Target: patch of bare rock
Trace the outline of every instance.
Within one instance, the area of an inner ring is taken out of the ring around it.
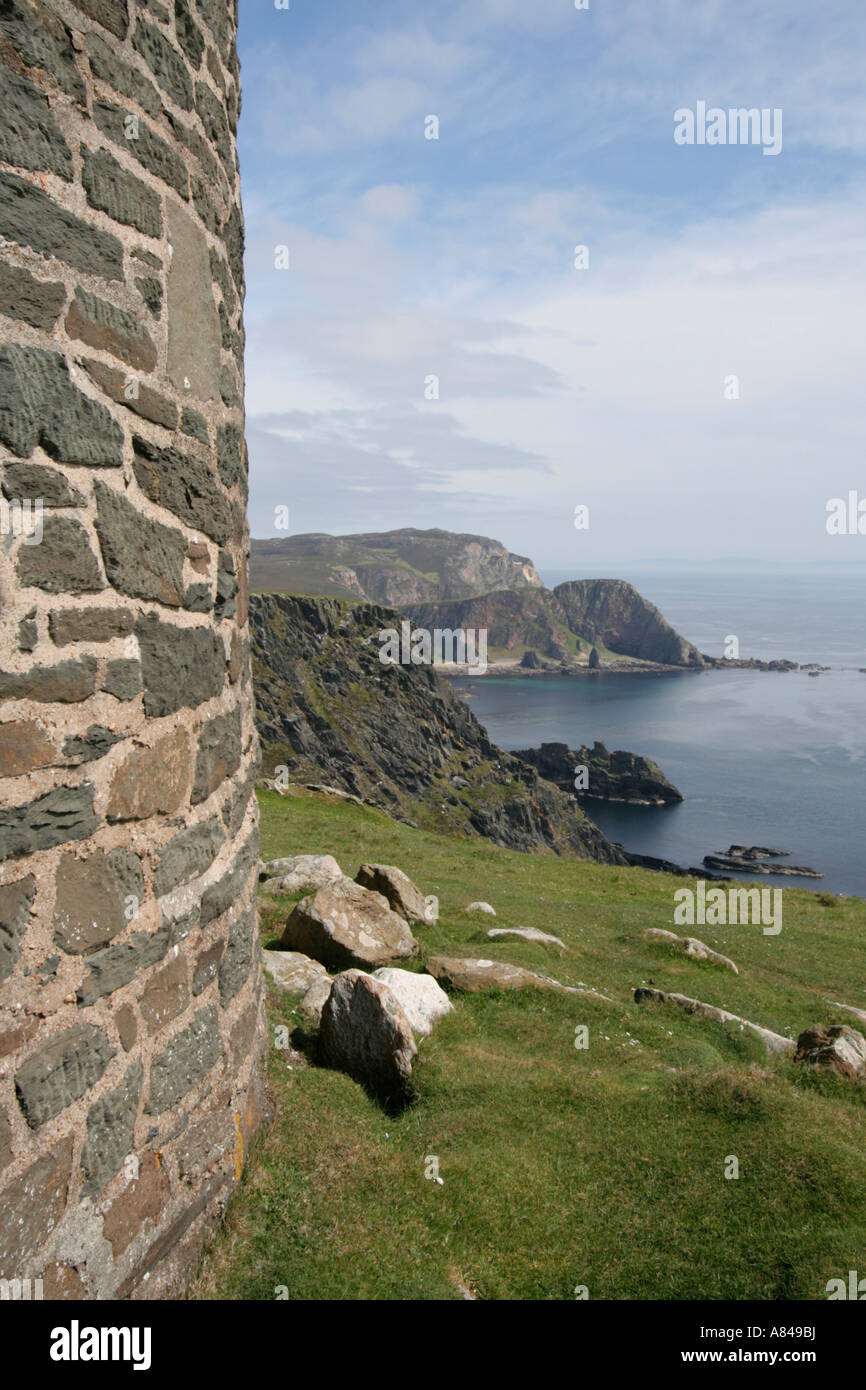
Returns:
[[[831,1070],[852,1080],[866,1080],[866,1038],[859,1032],[845,1025],[822,1026],[816,1025],[802,1032],[797,1039],[796,1061],[819,1068]]]
[[[301,855],[269,861],[263,865],[260,875],[260,892],[289,895],[313,892],[344,877],[340,866],[333,856],[327,855]]]
[[[517,928],[495,928],[488,930],[487,935],[488,939],[496,939],[502,937],[513,937],[542,944],[550,944],[555,945],[563,950],[568,949],[558,936],[546,933],[534,927],[519,927]]]
[[[545,988],[602,999],[608,998],[588,988],[566,986],[551,978],[505,962],[474,958],[439,956],[428,960],[426,969],[434,978],[447,987],[457,992],[476,993],[499,989]]]
[[[464,914],[469,914],[479,912],[487,915],[496,916],[495,910],[490,904],[483,901],[477,901],[469,904],[464,910]]]
[[[394,911],[383,894],[366,888],[346,877],[340,877],[296,904],[286,923],[281,942],[283,948],[308,954],[332,971],[381,966],[416,955],[420,949],[404,916]]]
[[[667,993],[656,988],[638,987],[633,990],[635,1003],[655,1002],[674,1005],[689,1014],[721,1023],[733,1022],[743,1029],[748,1029],[762,1040],[770,1054],[794,1056],[795,1046],[793,1040],[784,1037],[723,1009],[716,1007],[677,993]]]
[[[732,960],[716,952],[694,937],[680,937],[676,934],[667,930],[658,928],[647,928],[647,935],[658,940],[663,940],[675,946],[682,954],[694,959],[705,960],[728,968],[735,974],[739,974],[738,968]]]

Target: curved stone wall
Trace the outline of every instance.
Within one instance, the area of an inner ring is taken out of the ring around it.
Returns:
[[[181,1289],[208,1229],[230,1195],[261,1112],[265,1033],[255,895],[259,840],[254,790],[257,768],[247,622],[246,454],[243,436],[243,229],[235,139],[240,100],[234,0],[4,0],[0,7],[0,988],[0,1278],[42,1278],[44,1297],[172,1296]]]

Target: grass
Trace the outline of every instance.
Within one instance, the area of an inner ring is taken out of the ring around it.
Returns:
[[[593,1299],[824,1299],[826,1280],[866,1269],[866,1087],[768,1058],[760,1042],[737,1028],[690,1018],[673,1008],[633,1004],[631,986],[650,982],[706,1000],[790,1036],[815,1022],[852,1022],[830,1000],[866,1007],[862,949],[866,902],[785,889],[782,934],[766,938],[759,927],[692,928],[708,945],[737,961],[741,974],[680,957],[644,936],[644,927],[673,927],[673,892],[685,881],[641,870],[610,868],[548,855],[529,856],[397,825],[378,812],[314,795],[261,793],[263,859],[301,852],[331,852],[352,876],[364,860],[396,863],[441,904],[438,924],[417,929],[423,956],[443,952],[495,956],[610,995],[614,1003],[542,991],[455,997],[455,1011],[422,1043],[414,1071],[419,1097],[400,1117],[388,1117],[357,1083],[273,1048],[269,1066],[277,1117],[259,1142],[191,1293],[196,1298],[273,1299],[281,1286],[292,1299],[523,1299],[566,1300],[583,1284]],[[478,897],[496,906],[498,926],[534,925],[561,937],[569,950],[485,938],[492,919],[461,914]],[[297,1000],[270,990],[270,1021],[298,1027]],[[277,937],[292,901],[263,902],[264,943]],[[430,1155],[438,1157],[442,1186],[424,1177]],[[574,1048],[575,1027],[589,1026],[589,1049]],[[739,1159],[739,1179],[723,1176],[730,1155]]]

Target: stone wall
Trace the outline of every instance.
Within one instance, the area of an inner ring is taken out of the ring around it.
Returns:
[[[246,454],[243,436],[243,230],[235,138],[240,99],[235,0],[2,0],[0,7],[0,757],[0,1278],[42,1277],[45,1297],[173,1296],[181,1290],[206,1232],[230,1196],[261,1113],[265,1040],[255,893],[258,856],[256,769],[247,616]]]

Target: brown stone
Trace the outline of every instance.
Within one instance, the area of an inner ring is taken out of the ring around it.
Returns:
[[[134,1010],[131,1005],[125,1004],[115,1012],[115,1021],[118,1031],[119,1038],[124,1051],[129,1052],[135,1043],[137,1036],[137,1022]]]
[[[190,1001],[190,993],[186,958],[179,955],[152,978],[143,992],[140,1002],[140,1009],[150,1034],[155,1034],[185,1009]]]
[[[121,608],[91,608],[86,609],[52,610],[49,616],[49,634],[55,644],[61,646],[78,641],[105,642],[118,637],[126,637],[132,632],[137,615],[130,610]]]
[[[4,777],[16,775],[52,765],[55,755],[51,741],[38,724],[30,721],[10,721],[0,725],[0,776]]]
[[[393,911],[384,896],[364,888],[344,876],[297,903],[287,920],[281,941],[282,948],[307,954],[331,970],[341,970],[356,966],[364,968],[383,965],[418,954],[419,947],[403,917]]]
[[[197,997],[217,977],[217,973],[224,954],[226,943],[224,938],[221,938],[199,955],[196,960],[193,982],[193,992]]]
[[[175,814],[185,799],[191,773],[192,753],[189,736],[185,729],[177,729],[157,742],[152,748],[135,748],[117,768],[111,783],[106,814],[108,819],[114,821],[141,819],[157,814]]]
[[[220,341],[218,317],[214,301],[208,246],[204,233],[190,216],[172,201],[168,208],[169,238],[173,251],[167,278],[168,323],[169,327],[167,372],[170,381],[180,391],[189,390],[202,401],[213,400],[216,394],[220,370]]]
[[[186,556],[195,572],[201,574],[207,574],[210,567],[210,551],[208,545],[203,542],[192,542],[187,546]]]
[[[230,1038],[230,1048],[234,1067],[238,1068],[250,1057],[260,1014],[260,1008],[258,1000],[254,999],[237,1021],[231,1031]]]
[[[0,698],[15,699],[29,699],[44,703],[77,703],[88,698],[94,693],[96,673],[96,661],[91,657],[86,656],[79,660],[65,660],[51,666],[38,665],[23,673],[11,672],[0,672]]]
[[[43,1298],[48,1301],[78,1301],[87,1297],[85,1286],[75,1266],[54,1260],[45,1270],[42,1275],[43,1287]]]
[[[178,408],[173,402],[150,387],[143,385],[130,375],[93,359],[86,359],[83,364],[91,377],[101,389],[115,401],[142,417],[173,431],[178,427],[179,415]]]
[[[40,1021],[36,1017],[28,1020],[20,1026],[4,1032],[0,1034],[0,1058],[8,1056],[15,1052],[27,1042],[34,1037],[38,1031]]]
[[[11,1126],[5,1111],[0,1110],[0,1173],[12,1160],[12,1133]]]
[[[228,667],[229,680],[232,684],[236,683],[242,672],[245,647],[239,632],[235,627],[231,633]]]
[[[170,1194],[170,1183],[158,1153],[147,1153],[141,1161],[138,1176],[113,1203],[103,1220],[103,1234],[110,1243],[116,1260],[120,1257],[138,1233],[145,1221],[149,1219],[156,1221],[162,1212]]]
[[[0,1206],[0,1278],[20,1278],[22,1267],[51,1234],[65,1209],[71,1168],[73,1144],[71,1136],[56,1144],[25,1171],[20,1177],[5,1188]]]
[[[179,1175],[187,1181],[196,1179],[220,1165],[227,1155],[233,1152],[237,1141],[237,1133],[232,1114],[225,1110],[212,1112],[192,1122],[174,1144],[173,1148]]]

